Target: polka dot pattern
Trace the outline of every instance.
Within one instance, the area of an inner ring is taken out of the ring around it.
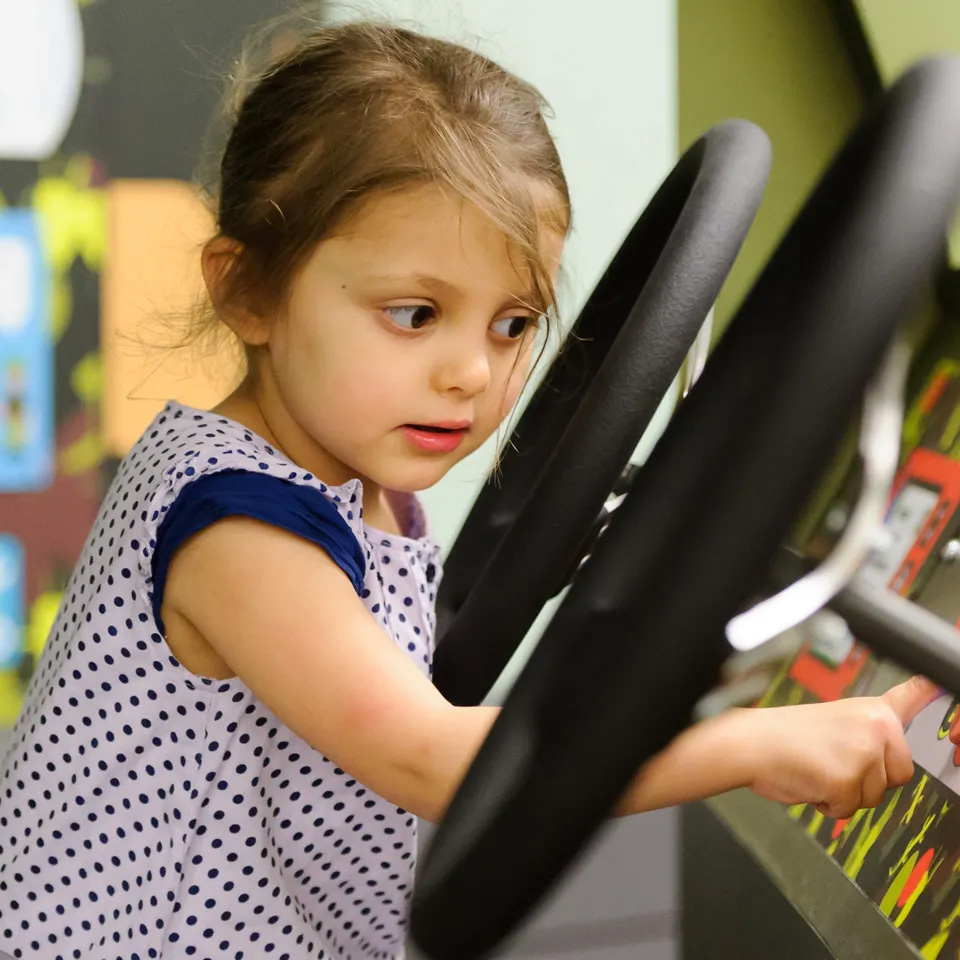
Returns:
[[[71,580],[0,771],[0,953],[57,960],[141,960],[163,958],[306,960],[310,958],[401,958],[415,862],[416,819],[373,793],[286,728],[238,677],[225,681],[191,675],[174,657],[152,618],[150,569],[157,528],[182,488],[198,476],[224,469],[265,472],[321,490],[335,505],[362,545],[367,563],[362,601],[402,650],[429,676],[432,664],[435,595],[440,574],[438,547],[426,537],[393,537],[363,525],[360,481],[329,488],[235,422],[169,403],[121,465]]]

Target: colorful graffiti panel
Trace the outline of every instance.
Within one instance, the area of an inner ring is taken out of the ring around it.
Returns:
[[[915,762],[915,776],[907,786],[890,792],[877,810],[861,810],[847,820],[830,820],[806,804],[790,808],[789,813],[927,960],[960,959],[960,754],[947,736],[959,702],[946,695],[928,707],[912,723],[906,734]],[[960,620],[960,398],[960,363],[948,356],[934,362],[906,418],[902,464],[891,497],[886,523],[889,533],[887,544],[865,566],[859,575],[872,584],[883,584],[954,623]],[[864,645],[855,642],[838,656],[814,642],[806,644],[784,668],[759,704],[763,707],[822,701],[869,692],[879,681],[882,664]],[[821,546],[835,537],[830,511],[848,514],[857,486],[854,478],[831,506],[812,540]]]

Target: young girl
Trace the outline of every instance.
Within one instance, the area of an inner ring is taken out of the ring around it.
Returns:
[[[497,714],[495,707],[454,708],[429,683],[440,562],[415,496],[497,431],[530,371],[538,326],[553,305],[553,286],[569,219],[568,191],[536,90],[482,57],[453,45],[386,26],[356,24],[318,29],[285,55],[247,91],[221,163],[218,234],[203,249],[202,266],[215,315],[244,342],[250,367],[242,387],[210,413],[170,403],[124,460],[79,562],[29,691],[0,780],[0,949],[21,957],[143,960],[156,957],[401,958],[419,818],[438,819]],[[916,679],[879,698],[765,711],[736,711],[694,727],[642,770],[618,811],[627,814],[743,786],[782,802],[812,801],[832,817],[878,803],[888,785],[906,783],[913,769],[901,728],[937,691]]]

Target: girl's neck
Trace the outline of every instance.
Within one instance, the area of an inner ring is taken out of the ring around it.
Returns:
[[[271,391],[268,385],[256,383],[249,376],[235,391],[214,408],[213,412],[232,419],[261,436],[280,453],[328,484],[338,486],[354,478],[361,479],[364,491],[363,500],[364,520],[373,527],[399,536],[403,531],[385,489],[368,478],[360,477],[305,436],[286,411],[275,391]]]

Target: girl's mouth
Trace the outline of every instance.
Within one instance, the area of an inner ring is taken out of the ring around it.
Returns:
[[[469,423],[461,422],[446,424],[404,424],[401,429],[410,442],[420,449],[430,452],[446,453],[451,452],[457,448],[463,440],[469,429]]]

